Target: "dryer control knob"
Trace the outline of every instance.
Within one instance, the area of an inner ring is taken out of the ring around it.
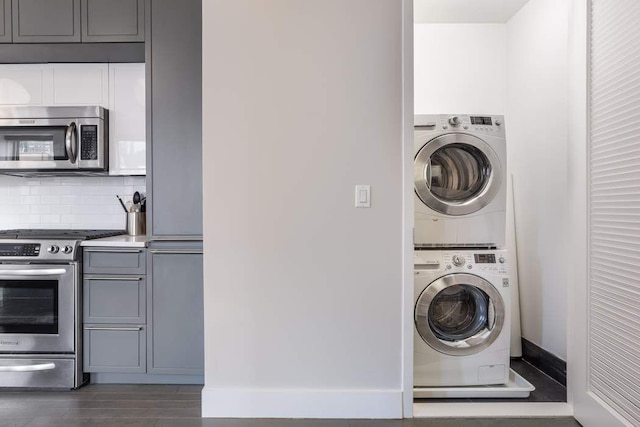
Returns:
[[[505,261],[506,261],[504,257],[500,257],[498,261],[499,261],[500,264],[505,263]]]
[[[498,119],[495,121],[495,123],[497,126],[501,126],[502,125],[502,121]]]
[[[450,116],[448,120],[450,125],[454,126],[455,127],[460,125],[461,123],[460,118],[457,116]]]
[[[455,266],[460,267],[464,265],[466,261],[464,257],[459,255],[455,255],[452,257],[452,261]]]

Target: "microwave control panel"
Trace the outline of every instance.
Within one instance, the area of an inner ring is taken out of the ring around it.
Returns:
[[[96,125],[82,125],[80,135],[81,133],[81,151],[80,155],[81,160],[98,160],[98,130]]]

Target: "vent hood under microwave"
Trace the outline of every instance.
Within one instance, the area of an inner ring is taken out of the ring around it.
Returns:
[[[0,174],[20,176],[38,176],[103,175],[108,172],[108,110],[98,106],[84,107],[59,107],[0,107]]]

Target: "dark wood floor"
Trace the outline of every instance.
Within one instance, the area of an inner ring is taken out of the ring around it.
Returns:
[[[580,425],[571,418],[545,419],[471,419],[371,420],[247,420],[201,419],[200,396],[201,386],[143,385],[90,385],[72,392],[40,391],[0,391],[0,427],[96,426],[103,427],[170,427],[193,427],[197,426],[220,427],[423,427],[528,427],[534,426],[555,427],[575,427]]]

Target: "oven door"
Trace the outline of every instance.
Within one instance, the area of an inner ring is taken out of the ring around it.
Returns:
[[[75,264],[65,265],[12,265],[0,264],[0,352],[27,353],[73,353],[75,348],[75,339],[76,305],[78,269]]]

